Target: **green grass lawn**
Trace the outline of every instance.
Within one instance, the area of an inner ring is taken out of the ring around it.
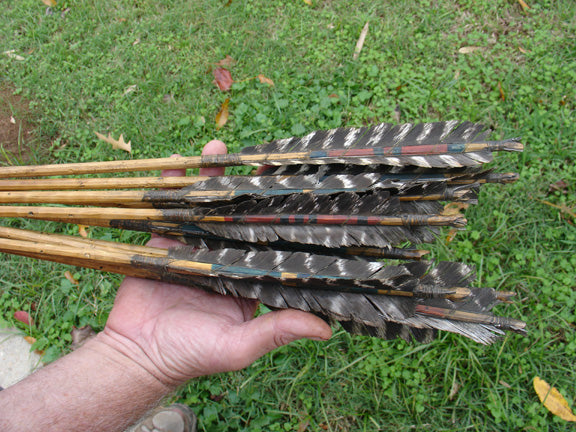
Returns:
[[[95,131],[132,140],[134,158],[197,154],[210,138],[223,139],[233,152],[247,145],[322,129],[392,121],[415,122],[459,119],[482,122],[494,129],[494,138],[521,136],[527,148],[523,154],[499,155],[494,167],[521,173],[520,182],[504,187],[483,187],[479,206],[466,210],[470,225],[450,243],[433,245],[433,258],[463,261],[477,266],[479,285],[517,292],[514,305],[500,306],[497,312],[528,321],[528,336],[509,335],[488,348],[447,333],[427,346],[351,336],[339,330],[329,343],[302,341],[277,350],[242,371],[193,381],[177,395],[197,411],[203,431],[354,431],[573,430],[570,425],[546,412],[532,389],[532,379],[537,375],[554,385],[576,406],[576,281],[576,234],[574,214],[576,203],[576,3],[572,0],[527,0],[528,11],[516,0],[403,1],[319,0],[308,6],[304,1],[254,0],[135,0],[101,1],[59,0],[59,5],[49,10],[38,0],[3,2],[0,20],[0,86],[8,86],[29,101],[41,149],[34,160],[60,162],[108,160],[131,157],[96,139]],[[37,326],[29,331],[52,360],[68,349],[71,327],[89,324],[99,330],[104,324],[121,277],[1,255],[0,265],[0,307],[5,321],[18,309],[32,310]],[[229,68],[236,82],[226,94],[213,84],[212,67],[229,54],[237,63]],[[93,228],[92,237],[116,240],[134,239],[133,234]],[[230,119],[219,131],[214,119],[225,99],[230,97]],[[76,228],[11,220],[12,225],[71,232]],[[354,46],[366,21],[370,29],[358,60],[353,60]],[[81,283],[76,287],[63,276],[70,269]],[[260,74],[274,81],[274,87],[254,79]],[[13,50],[22,60],[4,53]]]

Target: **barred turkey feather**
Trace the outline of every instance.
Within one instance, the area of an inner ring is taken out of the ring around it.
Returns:
[[[477,166],[492,161],[492,151],[519,151],[522,147],[516,139],[490,142],[486,140],[489,131],[483,125],[467,122],[450,121],[433,123],[395,125],[384,123],[375,126],[356,128],[340,128],[331,130],[314,132],[302,138],[290,138],[274,141],[268,144],[244,148],[239,155],[244,156],[268,154],[272,155],[281,154],[306,154],[305,156],[292,159],[286,156],[280,160],[272,156],[257,165],[289,165],[303,163],[313,164],[342,163],[363,165],[380,164],[395,166],[406,166],[410,165],[431,168],[445,168],[469,166]]]
[[[430,263],[411,263],[407,265],[389,266],[381,262],[322,257],[301,253],[281,253],[271,250],[246,254],[245,251],[225,249],[210,251],[183,247],[169,251],[169,257],[160,263],[147,257],[133,256],[133,266],[148,268],[160,265],[164,270],[164,280],[177,283],[192,284],[224,294],[259,300],[271,308],[292,308],[315,313],[331,321],[344,323],[345,328],[355,333],[368,334],[378,333],[381,337],[391,332],[389,337],[402,336],[406,338],[414,337],[418,340],[426,339],[430,332],[423,332],[423,336],[407,328],[428,330],[449,329],[482,343],[489,343],[504,330],[523,331],[523,325],[517,321],[500,318],[488,324],[465,321],[459,316],[450,316],[451,311],[467,311],[472,317],[479,313],[484,320],[492,307],[498,303],[498,292],[489,288],[472,288],[464,299],[452,300],[443,297],[453,287],[468,287],[474,278],[472,268],[460,263],[441,263],[432,269]],[[183,269],[171,272],[170,261],[177,263],[186,260],[211,264],[218,268],[210,275],[196,275],[188,280]],[[442,308],[448,312],[443,320],[426,314],[425,307]],[[374,289],[374,294],[347,292],[352,287]],[[302,277],[283,279],[279,274],[288,273],[299,272]],[[377,289],[386,290],[392,287],[388,295],[378,295]],[[405,292],[414,292],[414,297],[406,297]],[[401,291],[404,295],[394,296],[393,291]],[[398,325],[408,327],[400,332]]]
[[[333,195],[339,193],[361,193],[373,190],[388,190],[392,194],[404,196],[417,196],[417,200],[432,200],[431,196],[437,196],[433,199],[446,201],[467,199],[467,189],[477,189],[478,184],[474,183],[449,186],[446,181],[438,182],[420,181],[416,178],[412,180],[382,180],[378,173],[369,172],[355,175],[337,174],[326,176],[316,175],[288,176],[269,176],[217,177],[174,191],[160,191],[152,190],[145,193],[142,201],[151,203],[157,208],[168,208],[187,207],[201,203],[206,203],[230,201],[239,201],[243,199],[254,199],[301,193],[306,193],[314,195]]]
[[[202,288],[215,293],[257,300],[272,309],[292,308],[313,313],[331,323],[339,323],[352,334],[430,342],[439,331],[450,331],[487,345],[507,331],[524,333],[525,322],[493,315],[491,309],[500,302],[509,302],[512,293],[474,286],[475,270],[463,263],[423,261],[426,251],[414,249],[414,245],[436,241],[445,226],[461,228],[467,223],[463,215],[450,213],[447,203],[460,209],[478,203],[480,188],[489,183],[505,184],[517,180],[518,174],[493,172],[482,167],[499,151],[521,152],[524,146],[516,139],[489,141],[489,129],[477,123],[449,121],[432,123],[395,125],[384,123],[373,126],[315,131],[305,136],[282,139],[247,148],[235,154],[19,167],[0,167],[0,178],[15,178],[153,170],[250,165],[263,167],[261,175],[213,177],[178,189],[111,192],[89,192],[78,202],[79,192],[55,194],[47,190],[32,194],[17,180],[4,182],[0,203],[91,205],[105,208],[0,207],[1,215],[70,222],[87,221],[95,225],[154,233],[180,239],[188,245],[164,251],[151,248],[38,234],[52,247],[38,245],[29,232],[18,241],[18,230],[0,227],[0,251]],[[67,191],[71,185],[57,185],[57,178],[45,183]]]

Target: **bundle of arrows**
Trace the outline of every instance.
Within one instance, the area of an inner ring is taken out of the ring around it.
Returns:
[[[481,165],[491,161],[495,151],[520,151],[524,148],[518,140],[488,141],[489,130],[477,123],[446,122],[347,128],[313,132],[302,138],[290,138],[244,149],[238,154],[30,166],[0,167],[0,217],[35,219],[142,231],[179,238],[183,246],[164,249],[0,227],[0,252],[192,286],[223,294],[256,299],[271,308],[294,308],[313,313],[356,334],[430,342],[439,329],[460,334],[487,345],[508,330],[523,333],[525,322],[493,315],[490,309],[499,302],[509,302],[513,294],[486,287],[473,287],[474,270],[465,263],[424,261],[426,251],[417,249],[417,244],[434,242],[443,227],[463,228],[467,220],[459,213],[445,211],[451,202],[475,204],[482,184],[513,182],[518,176],[484,170]],[[266,167],[260,175],[208,177],[85,177],[94,174],[241,165]]]

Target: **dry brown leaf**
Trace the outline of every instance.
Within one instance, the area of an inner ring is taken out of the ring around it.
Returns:
[[[468,54],[472,53],[476,51],[481,51],[485,49],[484,47],[474,46],[466,46],[468,47],[463,47],[458,50],[458,53],[463,54]]]
[[[551,387],[547,382],[536,376],[533,381],[534,388],[540,400],[547,409],[555,415],[567,421],[576,422],[576,417],[571,410],[566,400],[555,387]]]
[[[213,70],[213,74],[215,78],[214,82],[215,82],[221,91],[228,91],[231,87],[234,81],[233,80],[230,71],[222,67],[218,67]]]
[[[310,422],[309,420],[304,420],[306,421],[303,421],[299,424],[297,432],[306,432],[309,426]]]
[[[109,135],[107,137],[97,132],[95,132],[98,138],[112,145],[113,149],[120,149],[128,152],[131,153],[131,141],[125,142],[122,133],[120,136],[118,140],[112,138],[111,134],[107,134]]]
[[[57,4],[58,3],[54,0],[42,0],[42,3],[49,7],[55,7]]]
[[[457,228],[451,228],[448,233],[445,240],[445,244],[448,244],[452,242],[459,231]]]
[[[505,93],[502,86],[501,82],[499,80],[498,84],[498,88],[502,102],[506,100]]]
[[[522,47],[518,47],[519,51],[524,54],[528,53],[529,52]]]
[[[36,338],[35,338],[31,336],[26,336],[25,335],[24,340],[27,342],[31,345],[35,343],[36,342]]]
[[[231,57],[232,56],[226,55],[226,57],[215,64],[215,66],[222,67],[228,67],[232,66],[236,64],[236,60]]]
[[[84,238],[88,238],[87,226],[85,225],[78,225],[79,235]]]
[[[216,129],[218,130],[222,128],[227,122],[229,116],[229,112],[228,107],[230,99],[228,98],[227,98],[222,105],[216,117]]]
[[[558,192],[562,192],[560,193],[566,194],[569,186],[567,182],[565,180],[561,179],[549,185],[549,193]]]
[[[259,74],[257,77],[259,81],[263,84],[267,84],[273,87],[274,86],[274,82],[270,79],[264,76],[263,74]]]
[[[64,274],[65,278],[70,282],[75,285],[79,285],[79,283],[73,276],[70,271],[66,271]]]
[[[359,38],[357,42],[353,56],[353,60],[357,60],[362,49],[369,29],[369,24],[367,21],[361,32]]]
[[[455,216],[460,215],[460,211],[468,208],[469,204],[462,202],[451,202],[445,206],[441,214],[444,216]]]
[[[523,0],[518,0],[518,2],[524,11],[526,11],[530,9],[530,8],[527,3]]]

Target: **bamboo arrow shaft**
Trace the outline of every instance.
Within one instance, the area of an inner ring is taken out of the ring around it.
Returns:
[[[232,215],[228,216],[212,215],[198,215],[187,209],[133,209],[111,208],[70,208],[48,207],[6,206],[0,206],[0,217],[16,217],[109,227],[112,220],[137,220],[199,223],[224,223],[302,225],[344,225],[377,226],[450,226],[461,227],[466,225],[466,219],[460,215],[452,216],[426,215],[376,216],[334,215],[293,215],[272,214],[254,215]]]
[[[134,189],[173,188],[180,188],[191,185],[198,182],[207,180],[210,177],[202,176],[193,176],[189,177],[123,177],[101,178],[74,178],[40,179],[0,180],[0,191],[52,191],[56,190],[121,189]]]
[[[455,154],[485,151],[521,151],[523,147],[520,143],[511,141],[503,142],[436,144],[405,146],[390,146],[363,148],[354,148],[327,150],[318,150],[289,153],[211,155],[117,161],[79,163],[10,167],[0,168],[0,178],[54,176],[139,171],[236,166],[241,165],[259,166],[264,165],[279,165],[301,163],[325,163],[345,159],[352,163],[363,163],[363,159],[367,157],[386,157],[395,158],[401,156],[422,156],[439,155],[449,153]]]
[[[30,230],[18,229],[0,226],[0,238],[6,239],[19,240],[48,244],[56,246],[61,246],[81,248],[99,248],[103,250],[109,250],[120,251],[133,254],[161,257],[167,257],[167,249],[146,246],[142,246],[92,239],[86,239],[79,237],[50,233],[42,233]]]
[[[444,297],[456,300],[466,298],[471,292],[466,288],[430,289],[423,286],[417,288],[413,291],[398,289],[374,288],[355,284],[354,280],[329,275],[286,272],[241,266],[216,264],[176,258],[171,258],[168,250],[144,246],[136,246],[113,242],[97,241],[70,236],[40,233],[32,231],[0,227],[0,251],[19,255],[114,272],[131,276],[161,279],[162,273],[167,272],[188,276],[200,275],[214,277],[245,278],[271,278],[283,281],[290,287],[292,282],[305,280],[321,290],[329,287],[323,281],[330,283],[329,289],[348,292],[411,297]]]
[[[102,206],[131,207],[143,203],[145,192],[137,191],[24,191],[17,191],[15,192],[0,192],[0,203],[5,204],[55,204],[78,205],[95,205]]]
[[[188,177],[135,177],[79,178],[37,179],[0,180],[0,191],[43,191],[66,190],[79,190],[130,189],[182,188],[208,179],[210,177],[200,176],[192,176]],[[512,183],[518,179],[518,174],[512,173],[488,173],[484,176],[479,178],[473,178],[455,177],[449,174],[425,175],[418,173],[412,174],[383,174],[380,180],[399,180],[423,182],[428,181],[434,182],[443,181],[450,185],[456,185],[494,183]]]
[[[197,203],[229,199],[245,195],[275,196],[296,193],[328,194],[354,191],[354,189],[333,189],[327,190],[321,189],[315,190],[272,189],[268,190],[237,190],[191,191],[184,194],[175,194],[170,191],[153,191],[149,192],[141,191],[20,191],[0,192],[0,204],[56,204],[124,207],[150,207],[154,204],[168,204],[193,205]],[[448,191],[442,194],[416,195],[398,195],[399,201],[422,201],[455,200],[462,198],[470,191],[462,190],[460,191]]]

